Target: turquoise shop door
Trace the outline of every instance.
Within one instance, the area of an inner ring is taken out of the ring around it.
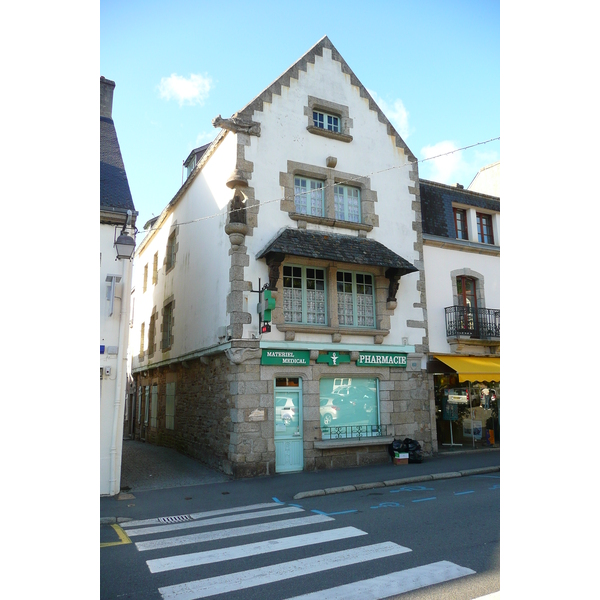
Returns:
[[[301,392],[296,379],[296,387],[275,388],[275,427],[276,473],[303,471],[303,435],[302,412]]]

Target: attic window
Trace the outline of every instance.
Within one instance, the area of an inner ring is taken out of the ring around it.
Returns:
[[[311,133],[345,142],[351,142],[353,138],[350,134],[353,125],[353,121],[349,116],[349,107],[325,99],[308,96],[308,102],[304,109],[304,113],[307,118],[307,130]]]
[[[323,129],[339,133],[341,132],[340,124],[340,120],[339,116],[332,115],[327,113],[317,111],[313,111],[313,122],[314,126]]]

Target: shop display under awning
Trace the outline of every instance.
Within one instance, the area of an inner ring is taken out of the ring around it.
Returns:
[[[500,382],[500,358],[492,357],[461,357],[441,355],[435,355],[435,358],[447,365],[458,373],[460,382],[470,381],[471,382]]]

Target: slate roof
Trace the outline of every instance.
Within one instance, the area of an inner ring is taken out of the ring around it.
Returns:
[[[478,208],[483,211],[500,212],[500,201],[498,197],[490,196],[455,187],[424,180],[420,180],[419,183],[421,204],[423,233],[455,239],[456,235],[452,203]]]
[[[291,228],[287,228],[282,231],[257,254],[256,259],[266,257],[270,254],[284,254],[309,258],[331,260],[360,265],[384,266],[399,269],[401,276],[418,270],[415,266],[379,242],[371,239],[319,231]]]
[[[129,209],[135,213],[135,209],[125,170],[114,124],[112,119],[100,116],[100,209],[115,209],[119,212],[123,212]]]

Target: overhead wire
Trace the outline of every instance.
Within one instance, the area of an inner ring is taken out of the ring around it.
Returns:
[[[284,200],[286,196],[251,204],[246,203],[242,208],[232,209],[228,211],[224,209],[216,213],[188,221],[178,222],[171,226],[178,226],[191,224],[211,219],[220,217],[228,213],[233,213]],[[478,142],[459,148],[454,149],[431,157],[416,160],[416,164],[438,159],[455,153],[500,140],[500,136],[483,141]],[[392,170],[397,169],[404,168],[415,163],[411,162],[403,165],[396,165],[372,172],[366,175],[352,177],[329,185],[325,185],[320,189],[324,190],[333,185],[338,185],[350,183]],[[294,196],[314,193],[314,190],[308,190],[299,194],[295,194]],[[151,227],[145,230],[148,234],[159,229]]]

